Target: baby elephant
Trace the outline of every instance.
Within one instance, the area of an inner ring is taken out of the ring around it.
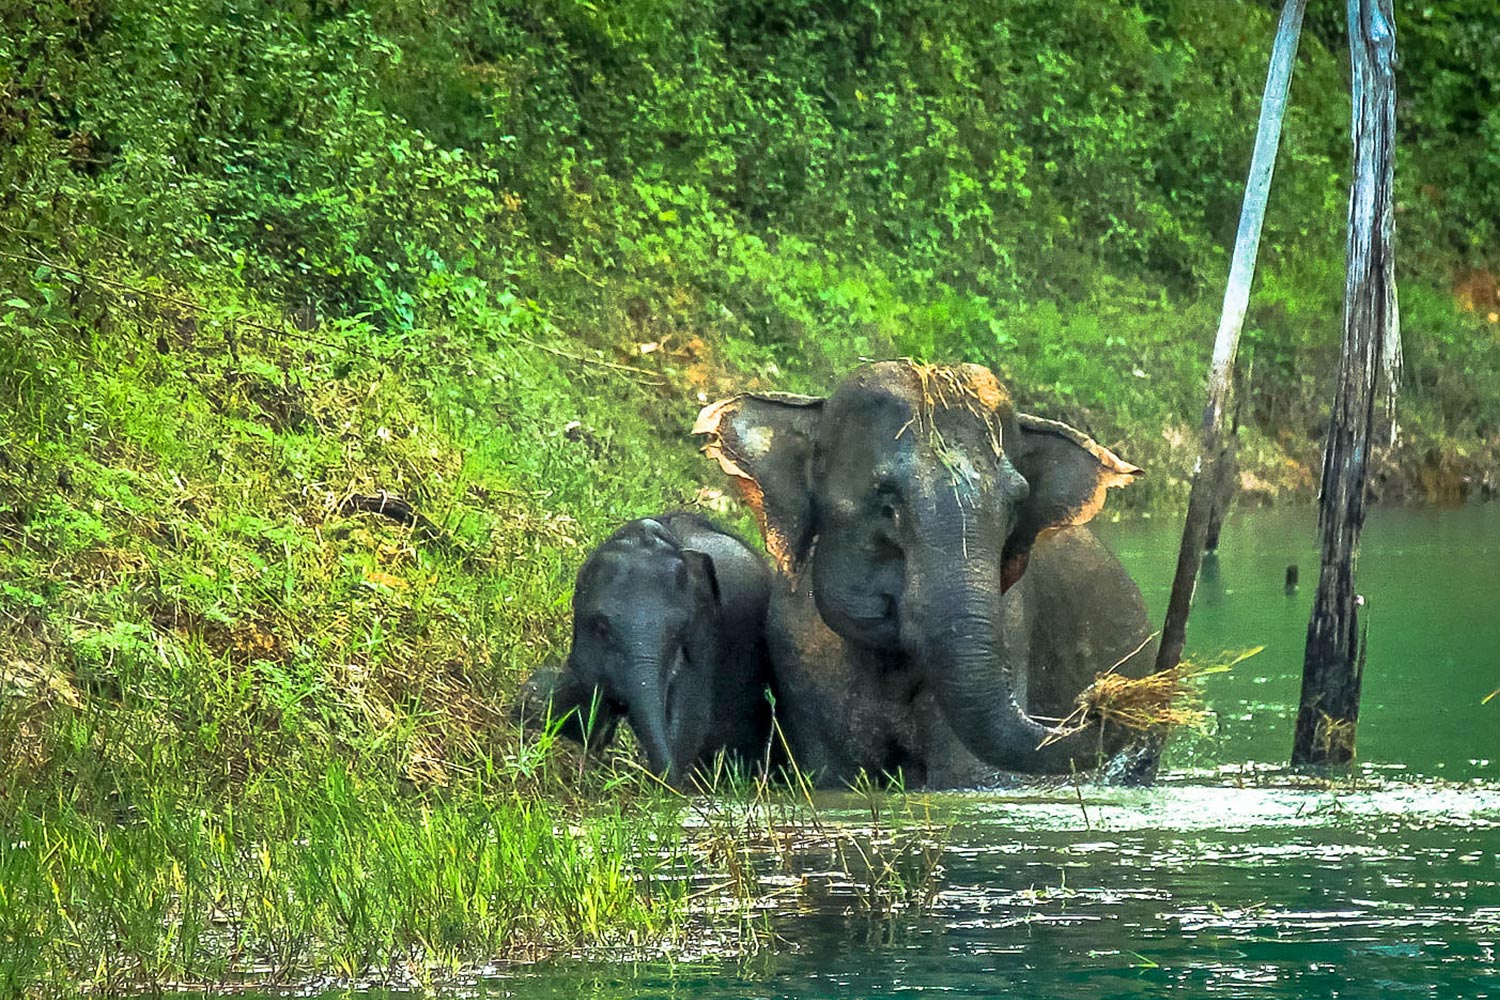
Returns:
[[[523,712],[533,715],[550,699],[553,718],[564,718],[562,732],[597,750],[608,743],[621,716],[629,721],[654,771],[675,786],[682,786],[691,770],[709,765],[720,750],[748,767],[763,761],[772,724],[766,690],[771,675],[762,634],[771,581],[763,559],[742,541],[695,514],[680,512],[628,522],[587,557],[575,581],[572,647],[562,672],[537,671],[522,693]]]

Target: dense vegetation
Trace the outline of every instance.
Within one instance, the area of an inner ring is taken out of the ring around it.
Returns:
[[[659,850],[654,795],[605,796],[504,721],[519,676],[560,647],[578,551],[628,516],[694,501],[712,476],[685,433],[698,402],[744,384],[811,390],[864,355],[984,361],[1006,376],[1030,409],[1075,421],[1155,473],[1127,502],[1153,504],[1179,495],[1275,14],[1263,4],[1140,2],[807,4],[646,0],[625,4],[365,0],[46,0],[0,7],[0,943],[0,992],[72,976],[192,978],[265,959],[285,973],[519,953],[663,928],[661,899],[642,899],[635,881]],[[1500,206],[1500,16],[1475,2],[1402,6],[1401,267],[1408,373],[1403,444],[1383,458],[1387,496],[1455,497],[1494,464],[1500,407],[1500,349],[1491,266]],[[1338,333],[1348,110],[1340,23],[1315,12],[1301,53],[1247,338],[1246,483],[1264,497],[1307,496]],[[347,495],[383,489],[407,497],[436,527],[424,533],[345,509]],[[365,873],[405,868],[433,878],[356,894]]]

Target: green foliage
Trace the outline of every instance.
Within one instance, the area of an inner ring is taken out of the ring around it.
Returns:
[[[1169,368],[1192,377],[1207,331],[1179,315],[1215,294],[1235,224],[1274,18],[1259,4],[1018,3],[1002,9],[916,0],[835,9],[786,3],[500,4],[304,3],[174,0],[166,5],[51,3],[8,15],[5,68],[5,223],[42,241],[123,238],[150,271],[186,281],[224,272],[307,318],[361,315],[397,334],[441,318],[467,323],[475,300],[529,302],[613,340],[623,310],[666,332],[716,332],[811,379],[866,353],[1008,360],[1013,351],[1071,351],[1100,385],[1128,376],[1075,345],[1017,344],[1013,316],[1045,301],[1174,329]],[[1402,10],[1401,28],[1413,113],[1403,116],[1403,247],[1418,279],[1445,283],[1454,262],[1482,263],[1498,189],[1487,180],[1483,93],[1493,12],[1427,8]],[[1294,84],[1261,271],[1308,320],[1295,331],[1261,328],[1266,353],[1308,370],[1305,330],[1327,336],[1338,318],[1325,284],[1341,258],[1348,102],[1337,12],[1314,12]],[[1068,405],[1073,374],[1056,380],[1056,403]]]
[[[1500,195],[1500,70],[1496,61],[1496,9],[1484,0],[1462,0],[1440,4],[1401,0],[1395,3],[1398,51],[1397,186],[1404,263],[1416,273],[1438,275],[1455,265],[1494,268],[1498,218],[1492,207]],[[1329,48],[1342,56],[1347,37],[1343,8],[1336,5],[1308,11],[1308,29]]]
[[[441,962],[479,954],[510,934],[539,949],[662,929],[613,853],[649,871],[653,856],[626,790],[577,784],[566,756],[518,737],[504,711],[524,673],[560,651],[579,553],[626,518],[687,503],[718,478],[696,459],[687,429],[700,402],[743,386],[819,391],[860,357],[901,355],[993,365],[1028,410],[1073,421],[1153,473],[1119,500],[1145,507],[1181,496],[1206,361],[1274,24],[1269,5],[1166,0],[989,4],[663,0],[615,4],[454,0],[43,0],[0,9],[0,760],[0,993],[79,974],[140,982],[222,972],[211,924],[228,905],[280,969],[373,969],[421,947]],[[1500,182],[1495,135],[1496,13],[1477,3],[1402,8],[1401,262],[1409,371],[1404,440],[1385,471],[1420,483],[1435,468],[1452,483],[1493,466],[1500,398],[1500,337],[1484,312],[1460,313],[1447,292],[1455,272],[1491,268]],[[1246,337],[1245,468],[1285,495],[1309,491],[1341,316],[1348,103],[1339,23],[1313,12],[1296,75]],[[440,529],[434,538],[340,508],[344,496],[381,489],[404,495]],[[539,843],[561,823],[581,838]]]

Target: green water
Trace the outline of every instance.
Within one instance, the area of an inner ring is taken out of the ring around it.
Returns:
[[[1098,998],[1166,995],[1228,997],[1500,997],[1500,699],[1482,707],[1481,699],[1500,684],[1500,611],[1496,610],[1499,506],[1458,510],[1377,512],[1368,526],[1359,580],[1368,602],[1370,649],[1360,747],[1362,780],[1334,788],[1310,785],[1278,770],[1288,754],[1307,614],[1317,575],[1310,513],[1254,512],[1231,521],[1214,578],[1201,585],[1189,653],[1265,644],[1265,653],[1205,682],[1218,732],[1174,747],[1167,776],[1155,788],[1045,791],[944,795],[935,806],[955,827],[933,913],[878,922],[847,914],[851,901],[836,875],[808,861],[811,877],[829,886],[818,902],[773,920],[781,941],[751,959],[621,963],[562,961],[523,969],[491,970],[454,994],[520,997],[874,997],[918,995]],[[1179,529],[1165,521],[1106,526],[1103,532],[1135,572],[1154,608],[1163,606]],[[828,817],[854,824],[866,819],[850,798],[830,797]],[[1282,577],[1290,561],[1302,569],[1302,591],[1286,597]]]
[[[1450,998],[1500,996],[1500,877],[1494,856],[1500,845],[1500,793],[1494,789],[1405,787],[1349,795],[1275,789],[1212,787],[1175,781],[1151,792],[1087,792],[1088,830],[1073,796],[974,797],[950,803],[962,817],[935,914],[882,925],[828,911],[782,918],[779,928],[787,943],[766,957],[734,963],[608,965],[569,963],[498,976],[480,985],[480,993],[521,997],[887,997],[931,992],[959,996],[1104,998],[1149,995],[1305,998],[1395,995]]]
[[[1358,738],[1360,759],[1386,773],[1453,779],[1500,777],[1500,697],[1485,706],[1480,702],[1500,685],[1500,504],[1455,508],[1374,510],[1365,528],[1356,584],[1366,600],[1360,619],[1369,629],[1368,657]],[[1249,761],[1279,763],[1289,758],[1307,624],[1318,577],[1315,513],[1309,509],[1237,513],[1226,528],[1216,568],[1200,581],[1190,622],[1189,656],[1264,644],[1265,651],[1229,673],[1205,679],[1206,697],[1217,716],[1216,738],[1192,749],[1187,762],[1213,766]],[[1100,531],[1130,568],[1158,621],[1164,611],[1181,523],[1174,517],[1166,522],[1139,521],[1104,526]],[[1301,587],[1291,598],[1284,591],[1285,568],[1294,563],[1300,567]]]

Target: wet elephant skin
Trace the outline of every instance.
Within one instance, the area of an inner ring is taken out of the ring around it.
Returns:
[[[589,555],[579,571],[573,597],[573,634],[570,652],[561,671],[537,671],[522,690],[521,715],[561,718],[561,732],[595,749],[608,745],[621,718],[630,724],[653,770],[674,785],[686,785],[711,768],[718,753],[751,768],[765,762],[771,726],[767,687],[770,677],[763,630],[771,577],[762,557],[733,535],[695,514],[679,512],[627,522]]]
[[[1050,734],[1044,721],[1068,715],[1077,694],[1100,672],[1125,659],[1120,671],[1137,676],[1150,668],[1149,626],[1139,591],[1113,555],[1083,526],[1102,506],[1108,488],[1126,484],[1141,472],[1072,427],[1015,412],[1006,389],[981,366],[938,367],[888,361],[855,370],[827,398],[770,394],[736,396],[704,408],[695,430],[756,511],[778,571],[766,624],[780,719],[796,763],[827,785],[898,772],[908,784],[948,787],[993,783],[1007,773],[1040,774],[1092,769],[1131,742],[1124,733],[1093,727],[1043,747]]]

